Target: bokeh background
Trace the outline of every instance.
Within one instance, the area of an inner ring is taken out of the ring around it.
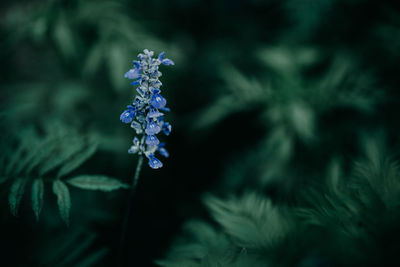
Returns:
[[[1,266],[116,266],[117,261],[126,266],[398,266],[400,227],[400,179],[397,161],[399,148],[399,119],[400,3],[393,1],[355,0],[169,0],[126,1],[122,0],[18,1],[5,0],[0,2],[0,125],[1,129],[0,160],[0,236]],[[79,175],[104,175],[127,184],[131,182],[138,157],[126,154],[135,132],[120,121],[119,117],[125,106],[133,101],[135,90],[123,76],[143,48],[165,53],[176,65],[172,67],[161,67],[164,94],[172,111],[167,117],[173,127],[172,134],[165,139],[170,156],[159,171],[144,165],[134,199],[124,246],[119,246],[123,218],[127,206],[129,190],[123,188],[109,192],[82,189],[66,184],[71,201],[69,226],[64,223],[65,211],[60,214],[57,197],[52,188],[58,172],[78,155],[83,163],[60,180]],[[43,208],[37,221],[35,217],[38,189],[43,193]],[[35,182],[40,177],[45,185],[39,188]]]

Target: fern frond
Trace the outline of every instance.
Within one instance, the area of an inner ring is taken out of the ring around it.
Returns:
[[[11,213],[15,216],[17,216],[20,203],[25,191],[26,181],[26,179],[21,178],[17,178],[13,183],[10,188],[10,192],[8,198],[10,206]]]
[[[91,190],[98,190],[108,192],[122,188],[129,188],[129,186],[128,185],[123,183],[116,179],[107,176],[99,175],[80,175],[82,176],[78,176],[68,179],[67,182],[69,184],[82,189]]]
[[[32,189],[31,193],[32,201],[32,208],[34,212],[36,219],[39,220],[39,216],[42,209],[43,204],[44,188],[44,184],[43,180],[39,178],[40,179],[35,179],[32,184]]]
[[[68,225],[69,225],[70,214],[71,204],[71,200],[69,190],[65,183],[59,180],[55,180],[53,183],[53,192],[57,197],[57,202],[59,209],[60,215],[63,221]]]

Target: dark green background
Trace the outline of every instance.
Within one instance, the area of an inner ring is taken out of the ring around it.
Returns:
[[[163,93],[172,111],[166,118],[173,126],[172,134],[165,138],[170,155],[161,170],[152,170],[145,163],[132,205],[132,212],[123,255],[124,266],[152,266],[155,260],[165,258],[188,220],[195,218],[215,223],[201,201],[205,193],[212,193],[224,199],[228,196],[240,196],[245,192],[254,192],[269,197],[275,204],[291,207],[307,206],[302,195],[309,190],[323,194],[326,172],[333,166],[339,166],[343,177],[351,176],[353,163],[366,155],[397,156],[399,140],[399,114],[400,6],[396,1],[346,0],[223,0],[69,1],[7,1],[0,3],[0,86],[2,157],[8,158],[23,140],[27,129],[33,129],[41,136],[47,136],[46,125],[58,124],[77,135],[96,139],[99,144],[98,152],[73,173],[80,174],[104,174],[130,184],[138,157],[126,154],[135,132],[119,120],[119,115],[133,99],[135,91],[123,77],[138,53],[147,48],[156,52],[166,51],[166,56],[175,61],[175,66],[162,66]],[[100,250],[100,256],[94,266],[115,266],[124,211],[127,205],[128,190],[119,190],[108,193],[70,188],[72,202],[70,227],[66,227],[58,214],[56,200],[50,185],[46,185],[44,206],[40,220],[36,222],[31,208],[29,194],[23,197],[18,217],[10,215],[7,197],[11,183],[10,179],[0,185],[1,225],[0,240],[1,266],[92,266],[84,261]],[[290,241],[284,254],[270,266],[386,266],[396,260],[400,223],[396,208],[383,215],[378,212],[379,208],[368,210],[366,218],[384,217],[386,221],[370,224],[368,237],[350,237],[354,241],[333,240],[325,236],[298,230],[297,239]],[[338,226],[327,223],[324,234],[333,236]],[[234,264],[203,263],[198,266],[242,266]],[[307,261],[309,255],[316,255],[320,262]],[[350,256],[339,251],[338,247],[347,250]],[[320,250],[321,244],[331,244]],[[305,244],[300,240],[313,239]],[[347,178],[342,178],[346,189]],[[371,146],[377,148],[368,154]]]

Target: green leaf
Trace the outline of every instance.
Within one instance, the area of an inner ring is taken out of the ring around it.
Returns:
[[[70,212],[71,206],[71,202],[69,190],[65,183],[60,180],[55,180],[53,183],[53,191],[54,193],[57,197],[57,202],[59,209],[60,215],[63,221],[68,225],[69,225]]]
[[[42,179],[35,179],[33,183],[32,184],[32,207],[35,214],[36,219],[39,220],[39,217],[43,204],[44,187],[44,183]]]
[[[85,149],[82,153],[78,153],[63,165],[60,169],[58,173],[57,177],[61,177],[71,172],[77,168],[81,165],[95,153],[97,149],[97,143],[93,142],[89,144],[89,147]]]
[[[8,197],[10,206],[11,213],[15,216],[17,216],[19,205],[25,190],[26,180],[21,178],[17,178],[11,186],[10,191],[10,193]]]
[[[55,25],[53,35],[54,40],[57,46],[60,50],[63,55],[67,58],[75,58],[76,54],[77,54],[77,50],[74,33],[67,21],[64,15],[61,15]]]
[[[214,218],[237,245],[242,247],[251,248],[273,248],[278,242],[282,241],[291,228],[291,222],[283,215],[285,208],[272,205],[271,200],[255,193],[246,193],[240,198],[232,198],[228,200],[223,200],[210,196],[206,197],[205,202]]]
[[[74,186],[82,189],[93,190],[99,190],[107,192],[122,188],[128,188],[130,187],[126,184],[125,184],[114,178],[106,177],[108,176],[96,175],[83,175],[75,177],[74,177],[66,181],[70,184]]]

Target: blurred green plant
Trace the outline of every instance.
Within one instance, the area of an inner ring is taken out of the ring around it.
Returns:
[[[391,242],[389,234],[398,231],[397,223],[400,216],[399,208],[400,198],[400,164],[387,154],[382,136],[368,136],[363,139],[364,157],[354,163],[352,172],[348,176],[343,173],[340,161],[332,161],[328,168],[326,178],[323,183],[312,182],[300,188],[296,203],[290,207],[284,204],[272,204],[270,200],[259,193],[248,192],[237,198],[223,199],[207,196],[204,200],[215,223],[197,222],[188,222],[184,227],[184,232],[171,248],[165,260],[156,261],[161,266],[171,267],[186,266],[320,266],[317,264],[332,264],[336,266],[374,266],[378,264],[395,260],[397,244]]]
[[[44,47],[50,46],[57,51],[66,65],[73,64],[78,72],[85,77],[96,78],[105,68],[112,87],[120,93],[126,87],[121,75],[127,67],[126,60],[126,55],[133,55],[145,47],[160,51],[166,48],[173,55],[177,54],[177,48],[167,44],[151,35],[141,24],[131,18],[124,10],[124,3],[116,1],[105,0],[97,1],[72,1],[66,4],[61,1],[51,1],[41,3],[31,3],[28,7],[16,6],[7,13],[5,27],[10,33],[7,40],[12,44],[17,44],[24,41],[30,41],[37,45]]]
[[[217,227],[204,222],[196,221],[188,222],[184,227],[185,236],[177,240],[176,244],[172,246],[166,260],[156,261],[159,265],[168,267],[181,266],[269,266],[270,262],[274,258],[279,258],[278,247],[284,246],[286,237],[292,230],[294,226],[290,215],[284,207],[278,207],[271,203],[270,199],[266,198],[259,194],[249,192],[238,198],[231,198],[226,200],[222,200],[208,195],[204,200],[212,216],[217,223]]]
[[[220,74],[224,85],[220,93],[215,96],[215,101],[196,113],[197,119],[193,126],[192,131],[204,130],[211,131],[236,114],[251,112],[260,128],[266,132],[257,139],[251,140],[256,144],[234,156],[222,179],[221,188],[229,188],[234,191],[248,183],[264,186],[277,182],[284,184],[292,180],[289,166],[298,155],[295,145],[300,144],[311,149],[322,142],[326,136],[326,131],[332,130],[325,125],[326,116],[342,109],[352,110],[366,117],[374,116],[377,106],[385,100],[385,96],[382,91],[377,89],[374,73],[370,71],[361,71],[357,65],[357,60],[345,53],[338,52],[330,57],[324,56],[321,49],[309,47],[294,47],[279,46],[275,47],[262,48],[254,53],[254,57],[259,61],[262,67],[260,74],[255,73],[247,74],[230,65],[221,65]],[[364,131],[360,128],[356,128],[355,133],[360,138]],[[242,121],[239,127],[245,128],[246,122]],[[255,169],[257,174],[248,177]],[[327,145],[334,146],[334,141]],[[320,68],[321,63],[326,65]]]
[[[10,192],[8,197],[11,213],[16,217],[23,196],[26,188],[31,183],[31,194],[32,208],[35,214],[36,219],[38,220],[43,204],[43,198],[45,187],[45,182],[52,183],[53,192],[56,196],[60,214],[65,223],[68,224],[70,219],[71,200],[69,190],[66,183],[79,188],[89,190],[99,190],[107,192],[121,188],[128,188],[129,186],[114,178],[101,175],[80,175],[68,178],[63,178],[78,168],[96,152],[97,146],[97,142],[92,138],[79,135],[75,131],[60,124],[51,124],[46,127],[46,131],[42,137],[34,128],[23,131],[19,134],[15,149],[8,148],[8,150],[4,149],[1,163],[3,172],[1,176],[1,183],[11,183]]]

